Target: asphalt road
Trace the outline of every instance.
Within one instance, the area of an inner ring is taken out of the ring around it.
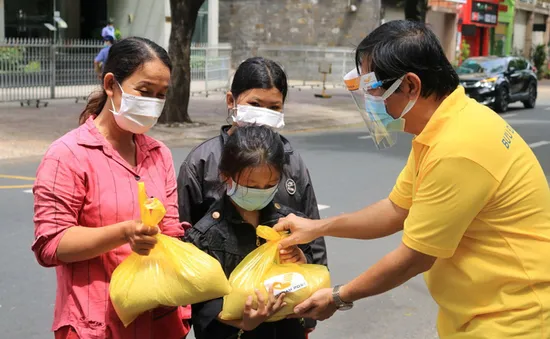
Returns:
[[[27,193],[39,161],[0,162],[0,214],[2,222],[2,233],[0,237],[0,337],[8,339],[26,339],[53,338],[49,331],[52,319],[55,290],[55,274],[53,269],[45,269],[38,266],[29,248],[33,238],[32,207],[32,194]],[[396,147],[385,151],[377,151],[363,129],[353,129],[303,134],[286,135],[292,140],[295,149],[299,150],[309,167],[323,216],[331,216],[358,209],[387,196],[398,174],[406,160],[410,145],[410,136],[403,135]],[[436,308],[427,291],[421,277],[417,277],[389,293],[359,302],[353,310],[336,314],[332,319],[321,323],[311,338],[377,338],[429,339],[437,337],[435,330]],[[329,259],[333,284],[344,283],[359,274],[396,246],[400,240],[400,234],[389,238],[371,241],[359,241],[336,239],[328,239]],[[541,98],[538,108],[533,110],[513,109],[504,116],[532,147],[548,175],[550,171],[550,99]],[[174,158],[178,167],[188,152],[189,148],[173,149]]]

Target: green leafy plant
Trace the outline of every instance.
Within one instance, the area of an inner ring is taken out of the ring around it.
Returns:
[[[544,66],[546,62],[547,55],[546,50],[546,46],[542,44],[540,44],[535,47],[532,58],[534,64],[537,69],[537,75],[540,79],[544,74]]]
[[[470,56],[470,46],[466,41],[462,41],[460,52],[459,56],[458,54],[457,56],[456,65],[459,65]]]
[[[204,56],[191,56],[190,65],[192,70],[193,69],[202,69],[205,67],[206,59]]]
[[[24,68],[24,72],[27,73],[40,72],[41,70],[41,65],[39,61],[30,61]]]
[[[0,47],[0,71],[8,71],[17,69],[23,61],[24,48],[12,47]]]
[[[499,39],[499,40],[496,41],[494,45],[494,49],[493,54],[496,55],[500,56],[504,56],[504,41],[503,41]]]
[[[120,40],[122,39],[122,35],[119,29],[117,27],[115,30],[115,38],[116,40]]]

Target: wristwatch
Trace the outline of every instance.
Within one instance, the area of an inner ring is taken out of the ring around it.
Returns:
[[[333,299],[338,310],[343,311],[349,310],[353,308],[354,305],[353,302],[344,302],[340,297],[340,289],[343,285],[336,285],[333,289],[333,294],[332,292]]]

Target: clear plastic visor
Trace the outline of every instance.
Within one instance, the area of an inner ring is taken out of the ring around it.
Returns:
[[[364,121],[371,137],[378,149],[384,149],[395,145],[399,131],[403,131],[404,123],[403,119],[392,119],[392,121],[388,121],[388,115],[386,114],[385,99],[394,92],[399,85],[400,81],[389,88],[383,96],[374,96],[367,93],[371,90],[378,88],[382,85],[382,81],[378,81],[374,73],[369,73],[361,76],[356,70],[351,70],[344,78],[344,82],[354,101],[358,110]]]

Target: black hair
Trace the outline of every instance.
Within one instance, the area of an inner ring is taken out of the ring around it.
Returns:
[[[113,73],[116,81],[121,83],[147,62],[158,59],[172,71],[172,64],[168,54],[162,47],[148,39],[139,37],[129,37],[121,40],[112,45],[109,50],[108,57],[103,69],[102,77],[102,81],[107,73]],[[82,124],[91,116],[97,116],[102,110],[106,102],[108,97],[103,86],[103,82],[101,82],[102,88],[101,90],[91,95],[85,108],[81,114],[78,122]]]
[[[235,100],[243,93],[249,90],[256,89],[266,89],[277,88],[281,93],[283,97],[283,103],[286,99],[288,89],[287,76],[279,64],[271,60],[260,57],[254,57],[246,60],[239,65],[234,76],[231,87],[231,92]]]
[[[274,168],[277,172],[282,173],[285,161],[285,157],[284,146],[279,134],[267,127],[256,125],[249,125],[237,128],[229,137],[223,148],[219,165],[219,169],[220,173],[229,178],[237,180],[244,169],[251,167],[255,167],[266,164]]]
[[[404,20],[396,20],[383,24],[370,33],[357,47],[355,59],[358,70],[362,62],[370,62],[369,70],[374,72],[379,80],[387,80],[383,87],[387,89],[394,81],[409,72],[416,74],[420,79],[422,83],[420,95],[425,98],[433,94],[440,99],[453,92],[459,86],[459,79],[457,74],[445,54],[436,35],[423,23]]]

